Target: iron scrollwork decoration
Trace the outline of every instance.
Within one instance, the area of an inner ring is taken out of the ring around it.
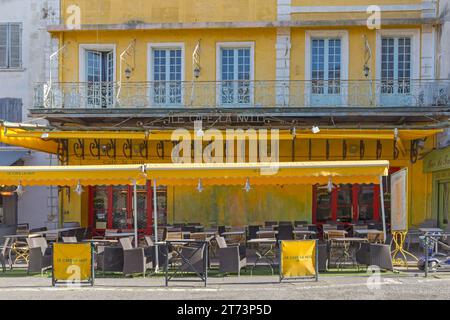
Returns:
[[[362,160],[364,158],[365,154],[365,144],[364,140],[360,140],[360,159]]]
[[[117,153],[117,144],[116,140],[112,139],[105,145],[106,150],[105,151],[106,156],[113,159],[116,159]],[[111,153],[112,150],[112,155]]]
[[[94,139],[94,141],[90,143],[89,148],[89,149],[91,156],[95,157],[99,159],[100,159],[101,155],[101,150],[100,139]]]
[[[139,152],[140,156],[146,159],[148,159],[148,144],[148,140],[144,140],[143,142],[139,144]]]
[[[330,154],[330,144],[328,138],[326,141],[326,160],[329,160]]]
[[[73,145],[73,149],[75,157],[82,159],[85,159],[85,141],[82,139],[78,139]]]
[[[310,161],[312,158],[312,141],[313,140],[309,139],[308,152],[308,156]]]
[[[59,139],[58,142],[58,160],[59,160],[61,164],[67,164],[69,160],[68,144],[68,140],[66,139]]]
[[[122,149],[124,154],[125,158],[132,159],[133,157],[133,143],[132,139],[127,139],[124,144]]]
[[[416,163],[418,159],[419,149],[419,140],[413,140],[412,142],[411,140],[410,158],[411,163],[414,164]]]
[[[347,157],[348,148],[347,145],[347,141],[345,140],[343,140],[342,149],[343,147],[342,153],[343,159],[344,161]]]
[[[382,144],[380,140],[377,140],[376,156],[377,161],[378,160],[381,159],[382,155]]]
[[[158,141],[156,148],[157,154],[160,159],[164,159],[165,154],[164,151],[164,141],[160,141],[159,143]]]
[[[399,149],[397,145],[398,141],[397,143],[397,139],[394,139],[393,148],[393,156],[394,160],[398,159],[399,155]]]

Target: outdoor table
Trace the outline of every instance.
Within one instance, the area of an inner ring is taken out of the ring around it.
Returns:
[[[108,233],[108,235],[105,235],[105,238],[122,238],[129,237],[133,237],[136,235],[133,233]]]
[[[311,236],[318,234],[314,231],[302,230],[293,230],[293,234],[295,239],[299,239],[299,235],[301,238],[302,239],[307,239],[308,237],[311,238]]]
[[[251,269],[251,276],[254,269],[259,261],[264,260],[268,262],[272,272],[272,276],[274,274],[275,258],[276,258],[274,249],[276,248],[277,239],[273,238],[257,238],[246,241],[249,245],[255,244],[254,248],[256,251],[257,258],[254,263]]]
[[[376,234],[380,233],[383,234],[383,231],[372,229],[362,229],[358,230],[354,230],[353,232],[356,234],[363,236],[365,236],[369,234]]]
[[[343,250],[339,253],[340,250],[336,250],[339,252],[335,256],[336,260],[334,262],[339,270],[342,265],[350,261],[353,267],[356,263],[355,254],[360,247],[360,243],[369,241],[365,238],[351,237],[348,238],[336,238],[330,239],[330,262],[332,262],[333,254],[333,249],[339,249]]]

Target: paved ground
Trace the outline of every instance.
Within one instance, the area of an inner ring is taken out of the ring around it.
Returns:
[[[382,275],[381,277],[364,275],[342,276],[327,275],[320,278],[319,282],[304,282],[294,281],[280,284],[277,277],[267,276],[249,276],[218,278],[212,278],[205,289],[201,284],[185,283],[171,283],[169,288],[164,287],[164,278],[131,278],[97,279],[95,287],[74,288],[63,286],[52,288],[50,279],[39,277],[14,277],[0,278],[0,299],[63,299],[78,300],[101,299],[167,299],[174,300],[197,299],[211,299],[230,300],[237,299],[262,300],[279,299],[283,300],[294,299],[374,299],[378,300],[387,299],[450,299],[450,274],[439,274],[426,279],[421,275],[409,273]]]

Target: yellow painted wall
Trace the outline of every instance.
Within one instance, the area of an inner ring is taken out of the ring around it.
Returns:
[[[68,82],[79,82],[79,52],[80,44],[116,44],[116,72],[119,73],[119,56],[128,46],[132,40],[136,38],[135,57],[135,68],[130,79],[126,81],[125,74],[122,80],[126,82],[148,81],[147,73],[148,49],[148,43],[185,43],[185,81],[191,81],[193,76],[192,54],[198,41],[201,40],[201,62],[202,68],[201,75],[198,81],[216,81],[216,43],[221,42],[254,42],[255,48],[255,80],[275,80],[275,66],[276,60],[275,55],[276,29],[231,29],[229,30],[193,30],[163,31],[127,31],[105,32],[76,32],[64,34],[64,42],[67,46],[62,56],[62,76],[61,81]],[[132,64],[134,58],[128,57],[127,62]],[[118,74],[115,80],[119,80]]]
[[[62,11],[62,16],[65,22],[71,13],[66,10],[72,5],[76,5],[80,7],[82,24],[124,24],[130,22],[154,23],[175,22],[222,22],[245,21],[272,21],[276,20],[277,8],[277,0],[106,0],[63,0],[61,5]]]
[[[148,50],[148,43],[183,43],[185,47],[184,64],[185,81],[191,81],[193,77],[192,54],[198,41],[201,40],[201,74],[197,81],[216,81],[216,48],[218,42],[255,42],[255,80],[267,81],[275,80],[276,60],[275,46],[276,42],[276,29],[241,29],[213,30],[150,31],[73,32],[64,34],[64,42],[67,47],[64,51],[61,58],[62,63],[60,80],[64,82],[73,82],[84,81],[79,78],[80,72],[79,60],[81,44],[110,44],[116,46],[116,81],[119,81],[120,60],[119,56],[126,49],[133,39],[136,39],[135,53],[132,57],[128,56],[122,66],[123,73],[122,78],[123,83],[148,81],[148,61],[150,61]],[[376,76],[376,32],[363,27],[349,27],[347,28],[310,28],[306,30],[347,30],[349,35],[349,80],[356,80],[365,79],[363,69],[365,61],[365,51],[364,34],[367,38],[373,55],[369,63],[371,71],[369,76],[374,80]],[[305,80],[305,28],[292,28],[291,37],[291,80]],[[130,78],[126,79],[124,72],[127,64],[135,67]],[[301,83],[292,83],[293,89],[303,90]],[[293,92],[292,97],[302,98],[297,93]],[[263,100],[263,105],[270,105],[267,101]],[[255,99],[258,99],[258,92],[255,92]],[[209,94],[212,98],[215,98],[215,94]],[[267,93],[261,99],[266,99]],[[350,97],[353,92],[349,92]],[[121,94],[126,95],[125,91]]]
[[[169,188],[168,193],[169,204],[168,209],[168,222],[200,222],[208,225],[219,224],[238,226],[253,224],[262,224],[266,221],[273,221],[286,220],[290,221],[301,220],[311,221],[311,206],[312,190],[310,186],[300,186],[256,186],[248,193],[243,190],[243,186],[223,187],[225,186],[207,187],[201,194],[191,187],[183,187]]]

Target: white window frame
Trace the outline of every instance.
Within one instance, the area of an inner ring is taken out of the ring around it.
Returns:
[[[79,44],[79,83],[87,83],[86,74],[87,65],[86,56],[86,50],[107,51],[113,51],[114,58],[113,61],[113,83],[116,84],[116,68],[117,62],[116,45],[111,43],[107,44],[95,44]],[[82,97],[86,97],[86,101],[80,101],[80,103],[85,105],[86,109],[88,107],[87,98],[87,92],[82,92]],[[117,101],[115,93],[114,84],[113,88],[112,99],[113,99],[112,104],[113,102],[112,108],[116,103]],[[81,91],[85,90],[84,85]]]
[[[348,88],[347,88],[349,73],[349,35],[347,30],[307,30],[305,33],[305,86],[305,106],[310,106],[310,97],[312,90],[312,79],[311,75],[312,71],[312,39],[317,38],[321,38],[325,39],[330,38],[341,38],[341,81],[343,81],[341,88],[342,104],[346,107],[348,100]]]
[[[254,97],[255,89],[254,91],[255,68],[255,42],[220,42],[216,43],[216,106],[224,106],[228,108],[250,106],[254,106]],[[237,49],[240,48],[249,48],[250,50],[250,104],[227,104],[223,105],[221,101],[222,66],[221,55],[221,49]]]
[[[381,87],[382,47],[382,37],[411,37],[411,81],[420,80],[420,73],[421,67],[420,63],[421,53],[421,38],[420,29],[417,28],[413,29],[383,29],[377,30],[376,37],[376,81]],[[376,105],[380,105],[381,101],[381,90],[377,90]],[[411,90],[412,95],[414,88],[412,85]]]
[[[11,67],[10,65],[11,53],[11,49],[10,42],[7,47],[8,62],[8,66],[4,68],[0,67],[0,72],[11,71],[23,71],[25,70],[24,66],[23,49],[24,51],[23,36],[23,23],[21,22],[0,22],[0,25],[4,25],[8,26],[8,28],[12,25],[18,25],[20,28],[20,66],[18,67]],[[7,36],[9,40],[10,38],[10,34],[8,30],[8,34]]]
[[[153,49],[165,49],[169,50],[174,49],[181,49],[181,104],[172,104],[168,103],[164,104],[159,104],[155,105],[153,102],[153,97],[151,85],[149,88],[149,105],[152,106],[175,107],[179,107],[184,105],[185,97],[184,83],[185,81],[185,42],[169,42],[165,43],[147,43],[147,79],[150,84],[154,82]]]
[[[114,64],[113,69],[113,81],[116,82],[116,61],[117,63],[116,44],[80,44],[79,47],[79,82],[86,82],[86,50],[109,51],[113,51],[114,58],[113,60]]]

